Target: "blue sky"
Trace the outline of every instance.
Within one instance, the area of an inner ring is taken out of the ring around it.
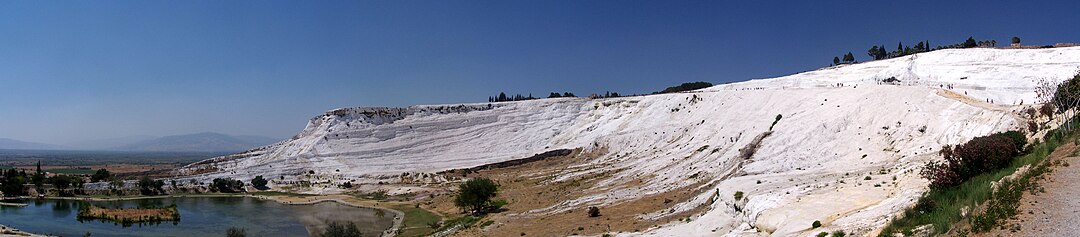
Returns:
[[[970,36],[1004,42],[1016,35],[1030,45],[1080,41],[1080,30],[1071,24],[1080,22],[1080,2],[978,1],[720,1],[155,1],[133,1],[0,1],[0,137],[54,143],[138,135],[170,135],[208,131],[285,138],[300,130],[311,117],[337,107],[374,106],[404,106],[416,104],[482,102],[498,92],[544,95],[552,91],[569,91],[582,95],[613,90],[625,94],[650,92],[688,81],[728,82],[790,74],[826,66],[833,57],[850,51],[864,61],[868,47],[929,40],[933,45],[959,42]]]

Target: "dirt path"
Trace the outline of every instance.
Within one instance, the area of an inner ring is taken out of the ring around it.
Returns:
[[[1070,140],[1053,152],[1049,158],[1051,163],[1052,171],[1046,174],[1044,180],[1039,180],[1039,186],[1046,191],[1034,195],[1030,192],[1025,192],[1020,202],[1019,215],[1015,218],[1009,220],[1000,227],[980,236],[1076,236],[1080,231],[1080,157],[1075,155],[1078,148]]]

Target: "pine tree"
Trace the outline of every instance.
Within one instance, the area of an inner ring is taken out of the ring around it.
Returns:
[[[840,61],[839,57],[834,57],[833,61],[833,65],[839,65]]]
[[[977,47],[978,45],[978,43],[972,38],[974,37],[969,37],[962,45],[961,47],[964,48],[968,48]]]
[[[884,45],[883,45],[877,49],[879,49],[879,56],[880,54],[882,59],[888,58],[888,52],[886,50]]]
[[[874,46],[868,50],[867,55],[876,60],[881,59],[878,54],[878,48],[876,45]]]
[[[897,57],[898,56],[902,55],[904,51],[904,48],[901,41],[898,45],[897,51],[898,53]]]

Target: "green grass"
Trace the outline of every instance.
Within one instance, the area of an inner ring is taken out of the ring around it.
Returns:
[[[438,223],[442,218],[435,214],[424,209],[409,205],[401,205],[393,207],[393,209],[401,211],[405,214],[401,229],[400,230],[398,236],[410,237],[413,236],[427,236],[435,231],[429,223]]]
[[[959,211],[966,206],[969,210],[988,200],[991,196],[991,182],[999,180],[1003,177],[1012,174],[1021,166],[1038,163],[1043,160],[1066,139],[1054,137],[1033,147],[1032,151],[1027,154],[1014,159],[1009,167],[997,171],[976,176],[955,187],[942,190],[932,190],[922,197],[920,202],[927,201],[934,203],[935,208],[928,212],[920,212],[913,207],[905,211],[904,217],[892,221],[885,227],[879,236],[889,236],[893,233],[899,233],[910,230],[922,225],[930,224],[934,225],[932,235],[944,233],[950,230],[953,224],[963,219]]]
[[[46,172],[60,174],[67,174],[84,175],[88,175],[93,174],[97,171],[96,170],[88,169],[52,169],[48,170],[43,170]]]
[[[483,215],[479,217],[470,215],[467,215],[448,220],[440,227],[436,231],[442,231],[446,230],[455,226],[462,226],[457,230],[467,229],[474,225],[482,219],[483,219]]]

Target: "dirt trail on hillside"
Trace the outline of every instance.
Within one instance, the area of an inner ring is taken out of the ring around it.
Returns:
[[[937,89],[936,91],[938,95],[942,96],[942,97],[954,99],[967,104],[973,106],[993,111],[1004,112],[1008,112],[1008,110],[1000,106],[999,106],[958,93],[954,91],[945,89]]]
[[[1078,148],[1073,142],[1067,141],[1049,156],[1052,171],[1044,175],[1046,179],[1038,181],[1040,186],[1046,191],[1034,195],[1030,192],[1025,192],[1020,202],[1019,215],[1009,220],[1000,227],[980,236],[1076,236],[1080,231],[1080,181],[1080,156],[1076,156]]]

